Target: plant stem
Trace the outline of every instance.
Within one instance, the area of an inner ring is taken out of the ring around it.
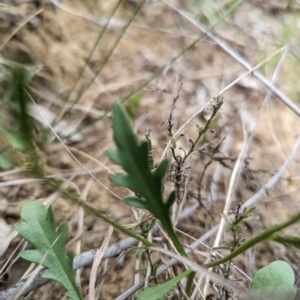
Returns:
[[[111,218],[101,211],[93,207],[86,202],[80,199],[78,196],[71,192],[67,190],[61,190],[60,188],[61,184],[57,181],[53,179],[46,178],[45,183],[53,190],[60,191],[65,198],[75,203],[80,206],[81,206],[86,210],[90,212],[104,221],[111,225],[115,228],[129,236],[130,236],[142,242],[144,245],[157,247],[157,245],[144,238],[133,230],[127,228],[118,223],[111,219]]]
[[[223,258],[210,263],[205,265],[209,268],[214,267],[223,263],[227,262],[231,260],[248,249],[252,247],[259,242],[265,240],[269,239],[272,240],[276,240],[275,233],[291,225],[300,220],[300,213],[299,213],[294,216],[285,222],[281,224],[276,225],[268,229],[256,236],[250,239],[244,243],[244,244],[237,248],[231,253]]]

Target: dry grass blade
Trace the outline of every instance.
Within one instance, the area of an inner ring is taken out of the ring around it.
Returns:
[[[108,244],[113,232],[113,228],[114,227],[110,226],[104,238],[103,242],[101,246],[97,251],[95,255],[95,258],[92,267],[90,275],[89,292],[89,300],[95,300],[96,298],[95,290],[95,286],[97,275],[97,271],[99,266],[101,262],[107,247],[108,247]]]
[[[250,291],[238,286],[231,281],[229,281],[220,276],[213,273],[210,273],[206,268],[196,264],[196,263],[192,261],[187,258],[183,257],[165,249],[150,247],[151,250],[160,252],[176,260],[176,261],[186,265],[194,271],[202,274],[209,275],[213,281],[217,283],[218,284],[227,286],[229,288],[236,293],[237,296],[241,296],[245,297],[245,296],[250,300],[258,300],[261,298],[256,295],[255,296],[249,292]]]
[[[218,96],[223,94],[223,93],[229,89],[242,79],[253,72],[255,70],[263,65],[272,58],[277,55],[288,48],[287,47],[286,45],[275,52],[267,58],[261,62],[244,74],[239,77],[235,80],[229,84],[218,93]],[[179,135],[189,123],[193,120],[200,114],[208,108],[212,101],[208,101],[203,107],[198,110],[174,133],[174,138],[178,137]],[[160,159],[161,162],[164,157],[165,157],[168,150],[171,144],[171,140],[170,140],[165,148],[165,149]]]
[[[15,28],[11,34],[7,37],[0,47],[0,52],[2,52],[5,47],[8,43],[23,27],[35,17],[42,13],[44,10],[43,8],[37,11],[33,14],[31,15],[22,22],[19,26]]]
[[[68,153],[84,170],[98,183],[105,189],[110,193],[117,198],[121,200],[123,200],[123,199],[113,192],[91,173],[86,168],[86,167],[81,164],[81,163],[73,154],[55,131],[51,125],[43,115],[41,111],[39,109],[35,102],[29,93],[26,91],[28,95],[41,115],[44,119],[55,136],[60,142],[64,147]]]
[[[4,291],[0,292],[0,300],[7,300],[12,299],[12,297],[21,290],[23,292],[19,295],[25,295],[29,293],[50,281],[41,277],[44,271],[42,271],[35,275],[33,280],[29,285],[28,282],[32,275],[29,276],[21,280],[16,284],[12,286],[8,289]],[[113,244],[107,248],[104,255],[101,259],[105,259],[117,256],[129,247],[137,243],[137,242],[134,238],[128,237],[118,242]],[[74,270],[81,268],[88,265],[94,261],[96,251],[93,248],[92,250],[82,253],[74,258],[73,266]]]
[[[258,69],[265,64],[274,57],[280,53],[287,50],[289,46],[285,45],[273,53],[264,60],[252,68],[247,72],[242,75],[235,80],[224,88],[217,94],[220,95],[221,95],[226,91],[237,83],[242,79],[244,78]]]
[[[180,8],[178,8],[168,2],[167,4],[171,7],[178,13],[202,31],[207,33],[207,34],[213,41],[217,43],[220,48],[221,48],[244,67],[251,72],[253,76],[257,79],[264,85],[276,96],[288,107],[296,114],[300,117],[300,109],[292,101],[270,82],[258,71],[253,71],[253,67],[249,63],[242,55],[235,50],[227,43],[219,37],[213,32],[207,32],[204,25],[199,22],[192,16],[187,12]]]
[[[266,183],[264,187],[257,192],[257,193],[244,203],[242,207],[248,207],[252,206],[258,202],[265,194],[268,189],[273,187],[279,180],[291,162],[294,160],[300,149],[300,137],[299,135],[292,151],[287,159],[274,176]],[[218,232],[219,226],[218,224],[201,236],[198,240],[191,244],[189,248],[185,250],[188,253],[196,249],[204,242]],[[136,292],[144,286],[146,280],[142,280],[137,284],[133,286],[126,291],[115,300],[125,300]],[[170,267],[177,263],[177,259],[171,259],[166,265],[159,268],[156,275],[159,276]]]
[[[243,131],[244,139],[243,146],[233,170],[230,180],[229,186],[226,198],[224,207],[223,214],[228,215],[232,204],[232,200],[235,196],[236,188],[240,178],[242,167],[242,165],[246,157],[249,150],[250,145],[254,137],[255,132],[258,124],[261,119],[262,114],[265,108],[265,106],[271,93],[269,91],[263,103],[256,121],[252,128],[247,128],[243,121]],[[225,230],[226,224],[224,217],[222,217],[220,223],[217,235],[215,239],[214,246],[212,247],[216,248],[220,246],[221,241],[223,234]],[[272,84],[276,83],[275,82],[274,77],[278,74],[279,68],[283,61],[288,50],[286,46],[279,50],[285,50],[274,73],[273,79],[272,80]],[[209,278],[207,278],[205,288],[204,294],[206,295],[207,293]],[[237,81],[241,78],[239,78],[235,81]],[[224,92],[222,90],[220,93]]]
[[[0,135],[5,142],[0,149],[0,245],[0,257],[0,300],[9,300],[21,290],[20,297],[58,300],[65,296],[62,286],[42,279],[43,269],[35,275],[18,256],[21,247],[29,247],[17,236],[4,233],[5,227],[12,228],[19,220],[21,206],[28,200],[42,201],[44,205],[52,204],[58,222],[67,222],[70,229],[65,251],[75,251],[74,268],[78,284],[87,299],[131,299],[135,293],[147,286],[156,286],[173,278],[184,270],[182,262],[166,253],[141,249],[148,241],[170,251],[177,252],[159,223],[148,211],[133,209],[120,200],[133,193],[111,184],[107,175],[124,171],[107,158],[106,151],[114,148],[111,106],[116,99],[124,102],[139,140],[146,138],[151,144],[149,162],[153,171],[160,160],[168,156],[171,165],[163,181],[164,196],[176,189],[176,204],[171,208],[172,224],[189,258],[199,266],[225,257],[232,250],[268,228],[285,220],[299,210],[300,179],[297,163],[300,151],[299,120],[299,26],[297,17],[300,5],[295,2],[277,5],[271,0],[259,6],[257,1],[152,1],[105,1],[81,0],[19,1],[2,0],[0,6],[0,94]],[[267,241],[260,243],[232,260],[210,270],[247,289],[256,270],[276,259],[284,260],[292,266],[298,266],[300,257],[292,247],[285,252],[282,245]],[[7,134],[24,135],[24,131],[14,102],[15,78],[15,69],[24,71],[24,85],[48,120],[48,124],[35,107],[31,114],[35,157],[45,172],[37,174],[31,168],[33,160],[27,148],[20,150]],[[187,291],[191,300],[206,298],[205,278],[207,282],[207,293],[219,299],[228,299],[220,292],[232,292],[223,285],[223,279],[210,280],[214,275],[200,269]],[[124,226],[125,231],[113,230],[110,241],[120,241],[98,251],[109,225]],[[178,298],[186,297],[182,283],[165,297]],[[221,99],[224,104],[208,124],[214,105]],[[284,229],[284,234],[298,237],[297,226]],[[246,226],[234,232],[233,228],[240,216]],[[123,237],[133,232],[136,239]],[[199,139],[195,138],[202,129],[204,133]],[[244,210],[253,212],[248,219]],[[143,7],[135,14],[137,7],[144,2]],[[294,267],[297,279],[300,271]],[[137,243],[141,235],[144,242]]]
[[[299,153],[300,149],[300,134],[297,138],[296,142],[292,151],[288,158],[287,158],[283,164],[272,178],[254,195],[249,199],[242,205],[242,209],[246,207],[250,207],[254,205],[259,199],[267,193],[268,189],[269,189],[275,186],[275,185],[280,179],[290,164],[294,161],[297,154]]]
[[[265,195],[266,190],[274,186],[278,181],[284,172],[291,162],[295,159],[295,155],[299,152],[300,146],[300,136],[299,136],[291,154],[278,171],[261,190],[252,197],[242,205],[245,207],[254,205],[263,195]],[[104,258],[113,257],[117,255],[127,248],[127,247],[136,243],[136,240],[132,238],[126,238],[126,239],[109,247],[104,256]],[[95,252],[96,251],[92,250],[75,257],[74,262],[74,269],[82,267],[92,262],[95,256]],[[27,280],[26,278],[18,283],[5,291],[0,293],[1,300],[8,300],[13,295],[23,286]],[[200,238],[191,245],[187,252],[191,251],[191,249],[195,249],[204,242],[217,232],[219,226],[215,226],[215,227],[208,231]],[[116,300],[121,300],[126,299],[136,292],[138,290],[144,286],[144,279],[142,281],[132,287],[125,292],[123,294],[116,298]],[[38,277],[34,280],[30,286],[28,286],[24,293],[25,294],[45,284],[48,281],[40,277],[42,273],[39,273]],[[159,268],[157,272],[157,276],[164,272],[168,268],[177,263],[177,259],[172,259],[164,266]]]

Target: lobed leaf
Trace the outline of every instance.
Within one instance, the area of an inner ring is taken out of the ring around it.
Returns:
[[[21,216],[25,223],[16,224],[16,228],[20,235],[36,248],[35,250],[27,250],[20,253],[21,257],[37,264],[41,264],[49,270],[43,274],[44,278],[55,280],[62,284],[66,289],[70,298],[74,300],[83,300],[79,287],[76,283],[73,271],[73,264],[74,254],[65,255],[65,245],[68,233],[68,224],[63,222],[56,231],[53,208],[51,206],[47,209],[44,205],[36,201],[30,201],[25,203],[22,209]]]
[[[125,175],[121,174],[111,175],[110,179],[118,185],[126,187],[133,191],[138,193],[143,196],[144,200],[142,206],[146,208],[156,216],[169,216],[169,209],[164,200],[162,194],[162,180],[167,171],[169,163],[165,160],[153,171],[150,169],[148,157],[149,151],[147,142],[143,142],[139,143],[137,138],[133,131],[130,121],[124,109],[119,102],[115,102],[113,109],[113,121],[114,139],[119,150],[113,151],[109,151],[108,154],[111,159],[123,167],[127,174]],[[139,201],[137,197],[134,202],[135,203]]]
[[[124,108],[119,102],[115,102],[113,109],[113,126],[114,139],[118,149],[114,151],[108,151],[108,156],[116,163],[122,166],[126,174],[121,174],[111,175],[110,178],[115,184],[128,188],[134,192],[140,194],[141,198],[135,197],[131,197],[124,199],[128,204],[135,207],[147,209],[151,213],[158,219],[159,219],[171,238],[178,251],[185,256],[185,252],[174,230],[170,216],[170,209],[176,198],[176,193],[172,192],[168,197],[167,201],[163,198],[162,190],[163,179],[169,167],[169,160],[164,160],[152,171],[149,163],[149,145],[147,141],[139,142],[137,137],[134,132],[129,118]]]

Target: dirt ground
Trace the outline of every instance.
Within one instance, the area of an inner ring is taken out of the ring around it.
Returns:
[[[169,117],[174,97],[178,95],[173,115],[173,134],[195,113],[226,87],[248,71],[216,42],[206,36],[173,62],[168,63],[203,33],[192,20],[208,27],[216,22],[234,1],[146,1],[128,28],[123,32],[140,1],[122,1],[100,41],[92,51],[107,21],[119,1],[57,1],[27,1],[17,0],[0,2],[0,91],[1,95],[0,128],[17,129],[5,100],[12,70],[20,65],[28,67],[34,76],[28,91],[47,117],[61,120],[54,128],[72,153],[106,187],[121,197],[127,195],[126,190],[114,186],[107,177],[120,169],[107,158],[106,151],[115,147],[112,137],[110,108],[115,100],[125,100],[125,104],[133,106],[133,99],[141,99],[132,119],[136,131],[142,140],[150,129],[154,161],[159,161],[169,139],[166,123]],[[220,215],[223,210],[234,166],[247,140],[252,139],[243,160],[231,206],[232,212],[262,189],[287,159],[295,146],[300,126],[299,116],[275,95],[271,94],[261,81],[248,74],[222,93],[224,103],[213,124],[201,140],[185,166],[186,178],[184,209],[200,204],[184,221],[179,222],[177,228],[186,234],[179,235],[187,246],[220,222]],[[245,0],[222,22],[212,31],[253,67],[265,61],[257,70],[299,108],[300,84],[299,19],[300,5],[292,0],[290,9],[286,9],[287,1],[274,1]],[[19,281],[30,264],[18,258],[21,237],[12,234],[14,224],[20,221],[20,212],[25,200],[35,199],[53,203],[57,225],[66,220],[70,227],[67,249],[77,254],[100,247],[108,228],[107,224],[67,201],[37,181],[19,166],[0,172],[0,259],[1,265],[0,292]],[[139,222],[139,215],[122,201],[89,176],[67,152],[65,148],[53,135],[32,105],[30,114],[36,122],[36,136],[39,152],[48,172],[65,182],[85,200],[125,226]],[[251,237],[269,226],[282,222],[299,210],[299,154],[297,154],[275,186],[267,190],[256,204],[259,221],[247,223],[243,232],[245,238]],[[97,285],[98,299],[114,299],[134,284],[135,276],[134,270],[145,267],[145,258],[137,265],[134,251],[130,251],[120,260],[113,258],[105,261],[99,268]],[[289,261],[298,278],[299,251],[272,243],[264,242],[237,259],[236,265],[251,277],[260,268],[277,259]],[[197,126],[204,126],[212,111],[208,108],[196,116],[182,131],[184,135],[177,143],[186,151],[197,136]],[[50,283],[32,292],[27,299],[66,299],[65,292],[58,283]],[[83,295],[87,296],[91,266],[87,266],[79,274]],[[201,178],[205,164],[211,156],[213,146],[221,142],[220,148]],[[125,237],[115,229],[110,240],[110,245]],[[300,231],[297,224],[286,232],[298,236]],[[195,253],[193,258],[202,264],[206,258]],[[164,71],[152,81],[148,80],[165,65]],[[210,247],[214,245],[215,236],[204,242]],[[177,154],[182,156],[183,150],[177,148]],[[249,288],[249,281],[245,280],[243,285]],[[203,245],[197,250],[208,251]],[[172,189],[172,183],[168,183],[166,189]],[[279,54],[268,58],[280,49]],[[88,66],[82,71],[88,58]],[[222,242],[226,245],[227,234]]]

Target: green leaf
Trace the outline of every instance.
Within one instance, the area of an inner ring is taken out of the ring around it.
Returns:
[[[27,104],[30,100],[28,95],[25,90],[32,80],[33,72],[22,68],[17,68],[12,71],[12,76],[9,87],[7,89],[7,96],[11,105],[12,111],[16,121],[19,127],[19,131],[22,136],[24,141],[34,150],[34,135],[33,133],[34,129],[34,125],[32,119],[28,116],[27,111]]]
[[[145,290],[141,292],[136,295],[136,298],[140,300],[164,300],[164,296],[171,291],[172,288],[181,280],[189,274],[192,272],[188,270],[183,273],[173,278],[162,284],[160,284],[154,287],[148,287],[144,289]]]
[[[25,223],[16,224],[16,228],[20,235],[36,248],[35,250],[27,250],[20,253],[21,257],[37,264],[41,264],[49,270],[43,274],[44,278],[55,280],[62,284],[66,289],[70,298],[74,300],[83,300],[79,287],[76,283],[73,271],[73,264],[74,254],[72,253],[67,256],[65,252],[65,245],[68,232],[68,223],[62,223],[58,229],[56,229],[55,224],[53,208],[51,206],[47,209],[44,205],[36,201],[30,201],[25,203],[22,209],[21,216]]]
[[[0,140],[1,138],[0,147],[0,170],[5,170],[12,169],[14,166],[17,161],[18,163],[18,156],[17,154],[16,156],[14,151],[20,152],[20,150],[25,151],[23,150],[28,150],[28,144],[20,132],[12,130],[4,129],[0,129]]]
[[[156,168],[155,170],[154,168],[153,174],[155,178],[159,181],[164,177],[169,167],[169,161],[167,160],[163,160]]]
[[[142,199],[137,197],[128,197],[124,199],[125,202],[131,206],[138,208],[144,209],[148,207],[147,206],[145,200]]]
[[[136,93],[133,98],[128,103],[127,101],[127,105],[125,105],[126,110],[131,119],[134,119],[136,115],[136,113],[140,105],[142,98],[142,94],[140,93]]]
[[[28,145],[27,143],[19,132],[5,129],[3,129],[3,131],[9,143],[12,147],[20,150],[24,150],[28,149]]]
[[[252,291],[262,296],[268,297],[269,299],[276,300],[292,300],[296,294],[296,290],[294,286],[295,277],[293,269],[291,268],[289,264],[283,261],[276,261],[261,269],[254,275],[251,287],[251,291]]]
[[[0,170],[7,170],[12,169],[14,165],[9,154],[5,152],[4,153],[0,153]]]
[[[174,191],[172,191],[169,196],[167,202],[168,206],[171,207],[173,205],[176,200],[176,192]]]
[[[108,155],[111,159],[113,161],[117,164],[120,164],[121,162],[121,158],[119,157],[119,153],[117,151],[113,150],[108,150],[107,153]]]
[[[276,234],[275,234],[270,238],[274,241],[281,243],[285,245],[293,246],[294,247],[300,249],[300,238],[291,236],[283,236]]]
[[[161,221],[162,225],[168,233],[178,251],[183,255],[186,255],[184,249],[177,236],[173,227],[170,215],[170,208],[176,198],[175,192],[170,193],[167,202],[162,195],[163,185],[163,179],[168,169],[169,165],[168,160],[164,160],[152,171],[149,163],[149,145],[147,141],[139,142],[137,137],[134,132],[129,118],[123,106],[119,102],[115,102],[113,109],[113,125],[114,139],[118,149],[114,151],[108,151],[108,156],[116,163],[122,166],[126,174],[121,174],[111,175],[110,178],[115,184],[128,188],[134,192],[140,194],[141,198],[130,197],[125,199],[127,203],[133,206],[146,209]]]

